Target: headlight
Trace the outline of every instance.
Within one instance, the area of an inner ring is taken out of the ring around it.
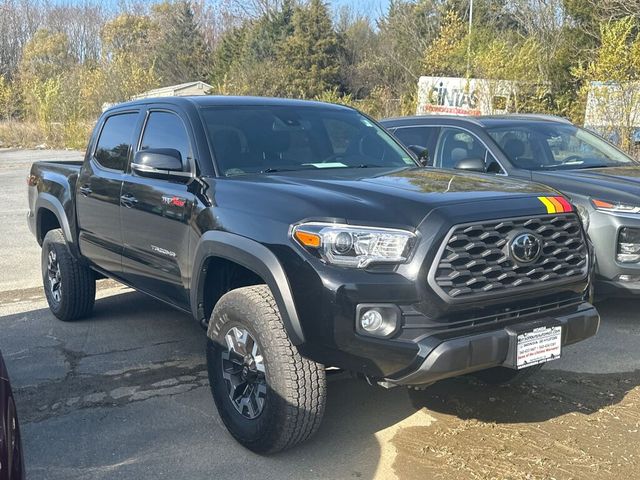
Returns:
[[[640,207],[626,204],[614,203],[602,200],[592,199],[591,201],[594,207],[599,210],[604,211],[618,213],[640,213]]]
[[[304,247],[318,252],[321,257],[328,263],[336,265],[349,267],[364,268],[373,263],[403,263],[407,261],[410,252],[415,242],[416,237],[414,233],[404,230],[383,228],[364,227],[324,223],[306,223],[297,225],[293,229],[293,237]]]
[[[619,232],[616,258],[618,262],[625,263],[636,263],[640,262],[640,229],[626,227],[622,227]]]

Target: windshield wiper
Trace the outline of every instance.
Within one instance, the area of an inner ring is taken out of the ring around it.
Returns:
[[[268,168],[258,172],[262,174],[265,173],[272,173],[289,172],[294,171],[305,170],[309,168]]]
[[[578,169],[601,168],[608,167],[611,165],[605,164],[594,164],[586,165],[578,163],[575,164],[567,163],[554,165],[543,165],[541,166],[543,170],[552,169],[565,169],[569,170]]]
[[[597,164],[593,165],[585,165],[575,168],[577,169],[581,169],[600,168],[605,168],[610,167],[613,165],[605,164]]]

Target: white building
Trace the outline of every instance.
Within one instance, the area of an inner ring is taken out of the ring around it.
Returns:
[[[182,96],[201,95],[205,95],[209,94],[213,87],[205,82],[199,81],[195,81],[176,85],[168,86],[147,91],[132,97],[133,100],[154,97]]]

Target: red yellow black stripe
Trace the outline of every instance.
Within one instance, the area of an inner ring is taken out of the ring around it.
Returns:
[[[573,211],[573,207],[564,197],[560,196],[548,196],[544,197],[538,197],[539,201],[547,208],[547,213],[551,214],[558,213],[568,213]]]

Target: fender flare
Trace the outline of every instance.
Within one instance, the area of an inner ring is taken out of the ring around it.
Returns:
[[[35,217],[36,225],[36,232],[37,238],[40,238],[41,234],[39,230],[38,217],[41,210],[43,209],[51,211],[57,218],[67,244],[73,244],[74,240],[66,213],[60,201],[54,196],[48,193],[43,192],[38,195],[35,206],[36,218]]]
[[[300,321],[296,309],[288,279],[281,264],[273,252],[260,243],[242,236],[222,231],[210,231],[203,234],[198,243],[195,251],[192,287],[190,293],[192,312],[195,318],[200,321],[204,318],[204,291],[206,274],[205,263],[210,257],[219,257],[235,262],[252,271],[263,279],[270,289],[276,301],[284,324],[291,341],[295,345],[301,345],[305,340]]]

